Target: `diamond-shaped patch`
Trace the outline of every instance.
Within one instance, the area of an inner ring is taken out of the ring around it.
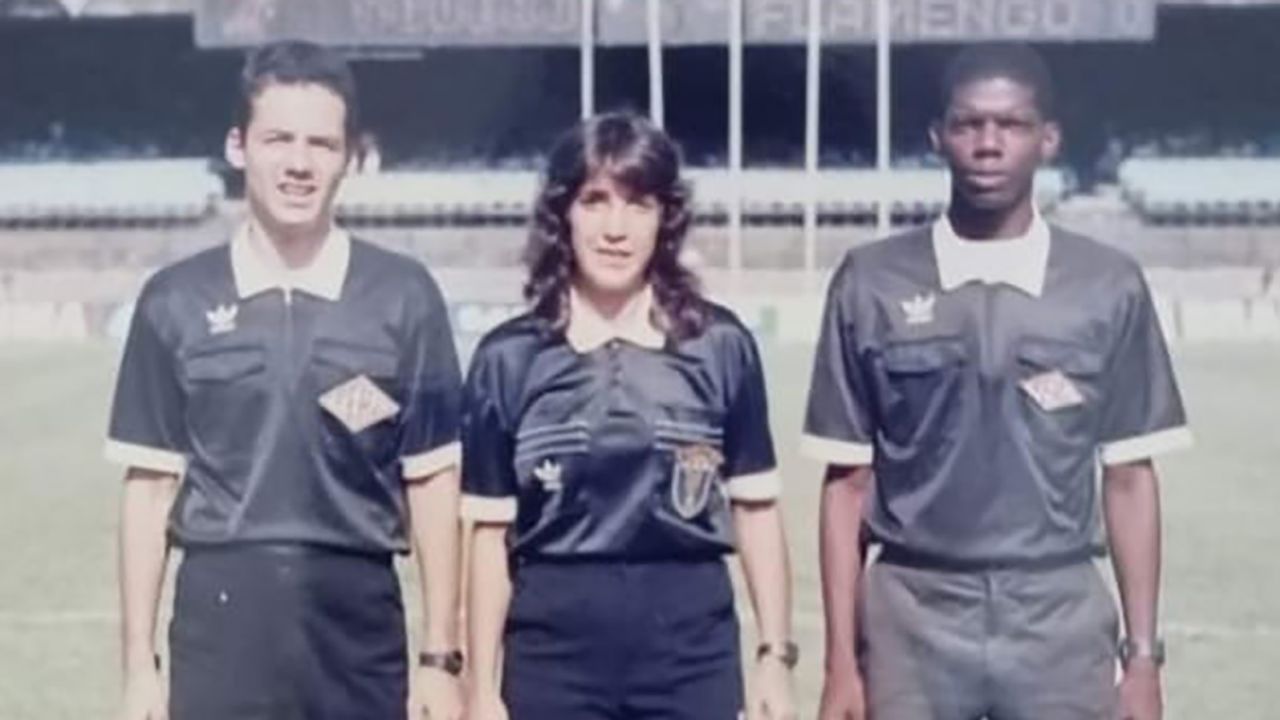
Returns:
[[[1061,371],[1053,370],[1023,380],[1020,384],[1021,389],[1029,395],[1043,411],[1050,412],[1083,404],[1085,399],[1076,386]]]
[[[396,415],[401,407],[366,376],[360,375],[331,389],[319,397],[319,404],[353,433],[358,433],[380,422]]]

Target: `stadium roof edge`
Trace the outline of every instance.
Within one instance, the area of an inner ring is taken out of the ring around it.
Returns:
[[[45,4],[52,6],[60,5],[67,14],[83,17],[117,17],[167,15],[190,15],[196,13],[200,0],[45,0]],[[1156,0],[1158,4],[1173,6],[1250,7],[1280,5],[1280,0]],[[20,13],[34,17],[55,17],[62,13],[38,13],[30,11],[31,2],[18,4],[27,6],[27,12]],[[4,3],[0,2],[0,16],[7,14]]]

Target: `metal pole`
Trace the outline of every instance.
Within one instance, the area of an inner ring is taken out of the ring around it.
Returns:
[[[882,237],[890,233],[891,225],[892,199],[889,192],[891,153],[891,101],[892,97],[891,74],[891,27],[889,7],[889,0],[876,0],[877,34],[877,174],[880,180],[877,207],[877,234]]]
[[[729,71],[728,166],[730,183],[729,214],[729,244],[728,248],[729,268],[734,273],[735,283],[743,265],[742,248],[742,200],[743,128],[742,108],[743,102],[743,0],[729,0]]]
[[[816,199],[818,182],[819,113],[821,29],[821,0],[808,0],[807,27],[805,142],[805,178],[807,190],[804,208],[804,269],[811,274],[816,268],[816,251],[817,217]]]
[[[663,127],[664,121],[662,47],[660,16],[661,6],[661,0],[647,0],[647,25],[650,108],[651,120],[657,127]]]
[[[588,118],[594,114],[594,63],[595,0],[581,0],[580,70],[580,106],[582,119]]]

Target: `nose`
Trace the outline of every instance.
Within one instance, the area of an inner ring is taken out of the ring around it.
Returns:
[[[289,174],[295,176],[306,176],[310,174],[312,166],[310,153],[304,143],[291,143],[284,157],[285,163],[285,171]]]
[[[994,122],[985,122],[980,125],[975,144],[975,153],[983,155],[1001,155],[1003,148],[1003,139],[999,126]]]
[[[613,242],[618,242],[626,239],[626,206],[622,203],[611,203],[604,218],[603,235],[606,240]]]

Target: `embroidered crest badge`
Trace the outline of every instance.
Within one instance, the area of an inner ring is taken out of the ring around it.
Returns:
[[[1057,369],[1024,379],[1019,384],[1021,389],[1046,413],[1083,404],[1085,399],[1080,391],[1070,379]]]
[[[366,376],[360,375],[331,389],[319,397],[319,404],[353,433],[358,433],[380,422],[396,415],[401,407]]]
[[[705,510],[708,504],[713,490],[719,479],[720,468],[724,460],[720,452],[708,445],[699,444],[680,447],[676,450],[671,485],[671,498],[673,506],[678,514],[686,520],[694,518]]]

